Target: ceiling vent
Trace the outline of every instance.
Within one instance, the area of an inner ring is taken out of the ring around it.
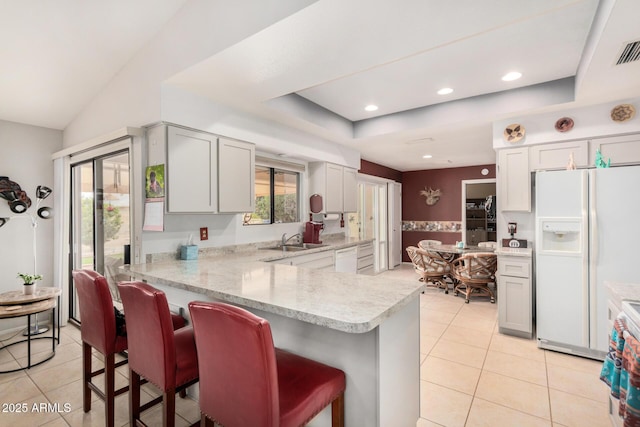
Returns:
[[[635,61],[640,59],[640,40],[636,40],[638,41],[631,42],[624,46],[618,59],[616,65],[624,64]]]

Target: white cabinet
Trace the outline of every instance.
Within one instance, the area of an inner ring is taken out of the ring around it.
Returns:
[[[532,310],[533,302],[531,272],[531,257],[498,255],[498,272],[497,276],[498,308],[499,332],[506,334],[529,338],[533,337],[533,321]]]
[[[514,149],[504,149],[499,151],[498,158],[498,182],[499,188],[498,199],[502,211],[531,211],[531,179],[529,169],[529,154],[528,147],[521,147]]]
[[[357,186],[357,170],[351,168],[343,167],[343,208],[344,212],[357,212],[358,191]]]
[[[173,213],[213,213],[217,211],[217,174],[215,166],[217,162],[217,144],[216,137],[210,134],[188,130],[168,125],[167,134],[167,154],[166,175],[167,211]]]
[[[323,199],[323,213],[332,213],[353,212],[357,211],[357,170],[330,163],[322,162],[313,162],[309,164],[309,172],[310,194],[320,194]]]
[[[273,261],[273,263],[282,264],[315,269],[333,271],[335,266],[335,257],[333,249],[310,254],[308,254],[295,256],[284,258],[280,260]]]
[[[611,165],[632,164],[640,164],[640,135],[630,135],[615,137],[595,139],[589,141],[589,165],[595,165],[595,160],[596,152],[599,148],[605,161],[611,160]]]
[[[374,261],[374,253],[373,242],[362,244],[357,246],[357,274],[367,274],[371,275],[375,272]]]
[[[588,145],[586,140],[577,141],[536,145],[531,147],[529,151],[529,163],[531,171],[542,170],[565,169],[569,162],[570,156],[573,152],[574,162],[577,167],[585,167],[589,164]]]
[[[167,126],[166,180],[167,204],[167,213],[232,213],[253,212],[255,205],[255,145],[251,143],[223,138],[207,133],[184,129],[176,126]]]
[[[253,212],[255,208],[255,144],[223,138],[219,138],[218,143],[218,211],[222,213],[247,212]]]

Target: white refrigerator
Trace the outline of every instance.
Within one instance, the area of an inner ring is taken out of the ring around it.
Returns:
[[[536,241],[536,328],[539,347],[603,360],[608,348],[607,294],[604,282],[640,283],[640,217],[640,166],[568,171],[537,171],[535,181]]]

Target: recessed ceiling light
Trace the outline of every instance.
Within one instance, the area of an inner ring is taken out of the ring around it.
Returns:
[[[514,72],[510,72],[503,76],[502,79],[504,81],[513,81],[518,79],[523,75],[519,72],[513,71]]]
[[[427,154],[422,156],[424,159],[429,159],[433,157],[432,155]]]
[[[378,110],[378,106],[373,104],[372,104],[365,106],[365,110],[370,112]]]
[[[451,88],[446,87],[439,90],[438,90],[437,94],[441,95],[445,95],[449,94],[453,92],[453,89]]]

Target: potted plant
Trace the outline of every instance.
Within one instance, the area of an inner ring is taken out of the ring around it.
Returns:
[[[25,295],[32,295],[35,291],[36,284],[35,282],[44,278],[40,275],[36,274],[32,274],[18,273],[18,277],[22,278],[23,282],[23,290]]]

